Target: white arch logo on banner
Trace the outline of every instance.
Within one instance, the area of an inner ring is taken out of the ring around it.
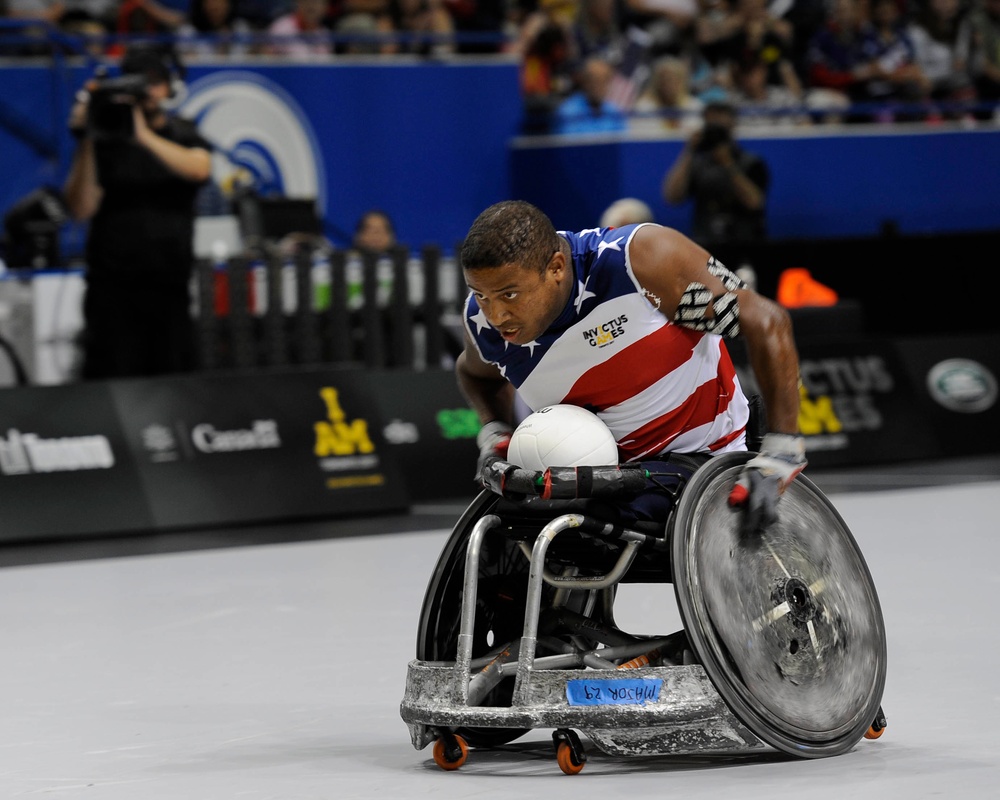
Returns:
[[[202,135],[215,145],[219,152],[213,157],[213,179],[224,192],[232,187],[235,181],[249,179],[261,194],[315,199],[321,215],[326,207],[326,186],[322,157],[310,122],[293,97],[280,86],[255,73],[244,71],[220,71],[199,79],[188,86],[187,96],[179,107],[180,113],[196,122]]]

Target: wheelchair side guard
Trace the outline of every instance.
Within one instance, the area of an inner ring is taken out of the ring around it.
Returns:
[[[673,579],[679,609],[690,643],[720,695],[742,723],[765,743],[799,757],[825,757],[847,752],[869,731],[873,720],[884,719],[880,705],[886,674],[886,639],[880,604],[868,567],[846,523],[820,490],[807,477],[799,475],[779,501],[779,521],[757,536],[743,536],[739,526],[741,510],[730,507],[726,498],[742,466],[752,453],[731,453],[713,458],[696,473],[682,494],[672,524]]]

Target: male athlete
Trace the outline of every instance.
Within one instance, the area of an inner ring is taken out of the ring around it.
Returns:
[[[726,338],[742,337],[766,407],[768,429],[759,453],[747,463],[730,496],[730,503],[746,507],[744,527],[754,531],[775,521],[777,498],[806,465],[804,442],[798,433],[799,365],[790,319],[785,309],[753,291],[701,247],[677,231],[651,223],[558,233],[544,212],[524,201],[504,201],[488,208],[475,219],[461,249],[461,261],[470,293],[465,309],[466,345],[456,364],[458,385],[484,424],[478,438],[481,465],[491,455],[505,456],[514,421],[514,389],[532,410],[556,403],[579,405],[597,414],[615,435],[622,463],[671,460],[694,466],[714,454],[745,449],[749,407],[725,344]],[[661,505],[638,510],[639,515],[657,520],[668,509]]]

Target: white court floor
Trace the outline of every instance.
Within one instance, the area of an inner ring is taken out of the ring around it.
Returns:
[[[0,798],[93,798],[103,800],[272,800],[375,798],[476,798],[543,797],[548,800],[628,797],[776,799],[780,798],[1000,798],[1000,639],[1000,476],[995,480],[948,486],[830,494],[861,546],[879,591],[888,633],[888,678],[883,701],[889,724],[881,740],[863,740],[845,756],[801,761],[775,752],[735,758],[611,758],[590,746],[588,766],[578,776],[563,776],[550,752],[550,731],[538,731],[499,751],[473,751],[463,769],[448,774],[434,766],[429,749],[415,751],[398,713],[423,590],[447,533],[446,529],[5,567],[0,573]],[[669,586],[634,600],[645,615],[674,600]]]

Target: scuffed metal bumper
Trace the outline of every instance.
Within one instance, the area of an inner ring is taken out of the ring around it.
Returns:
[[[509,707],[465,706],[461,696],[461,677],[452,663],[413,661],[408,666],[406,686],[399,713],[409,729],[413,746],[420,750],[437,739],[436,728],[474,727],[531,729],[542,728],[576,728],[586,733],[602,751],[612,755],[653,755],[740,751],[764,749],[765,745],[736,719],[720,697],[700,665],[651,667],[628,671],[627,676],[620,670],[531,670],[523,686],[524,703]],[[580,679],[617,681],[651,678],[663,681],[657,698],[641,704],[615,705],[572,705],[567,698],[567,682]]]

